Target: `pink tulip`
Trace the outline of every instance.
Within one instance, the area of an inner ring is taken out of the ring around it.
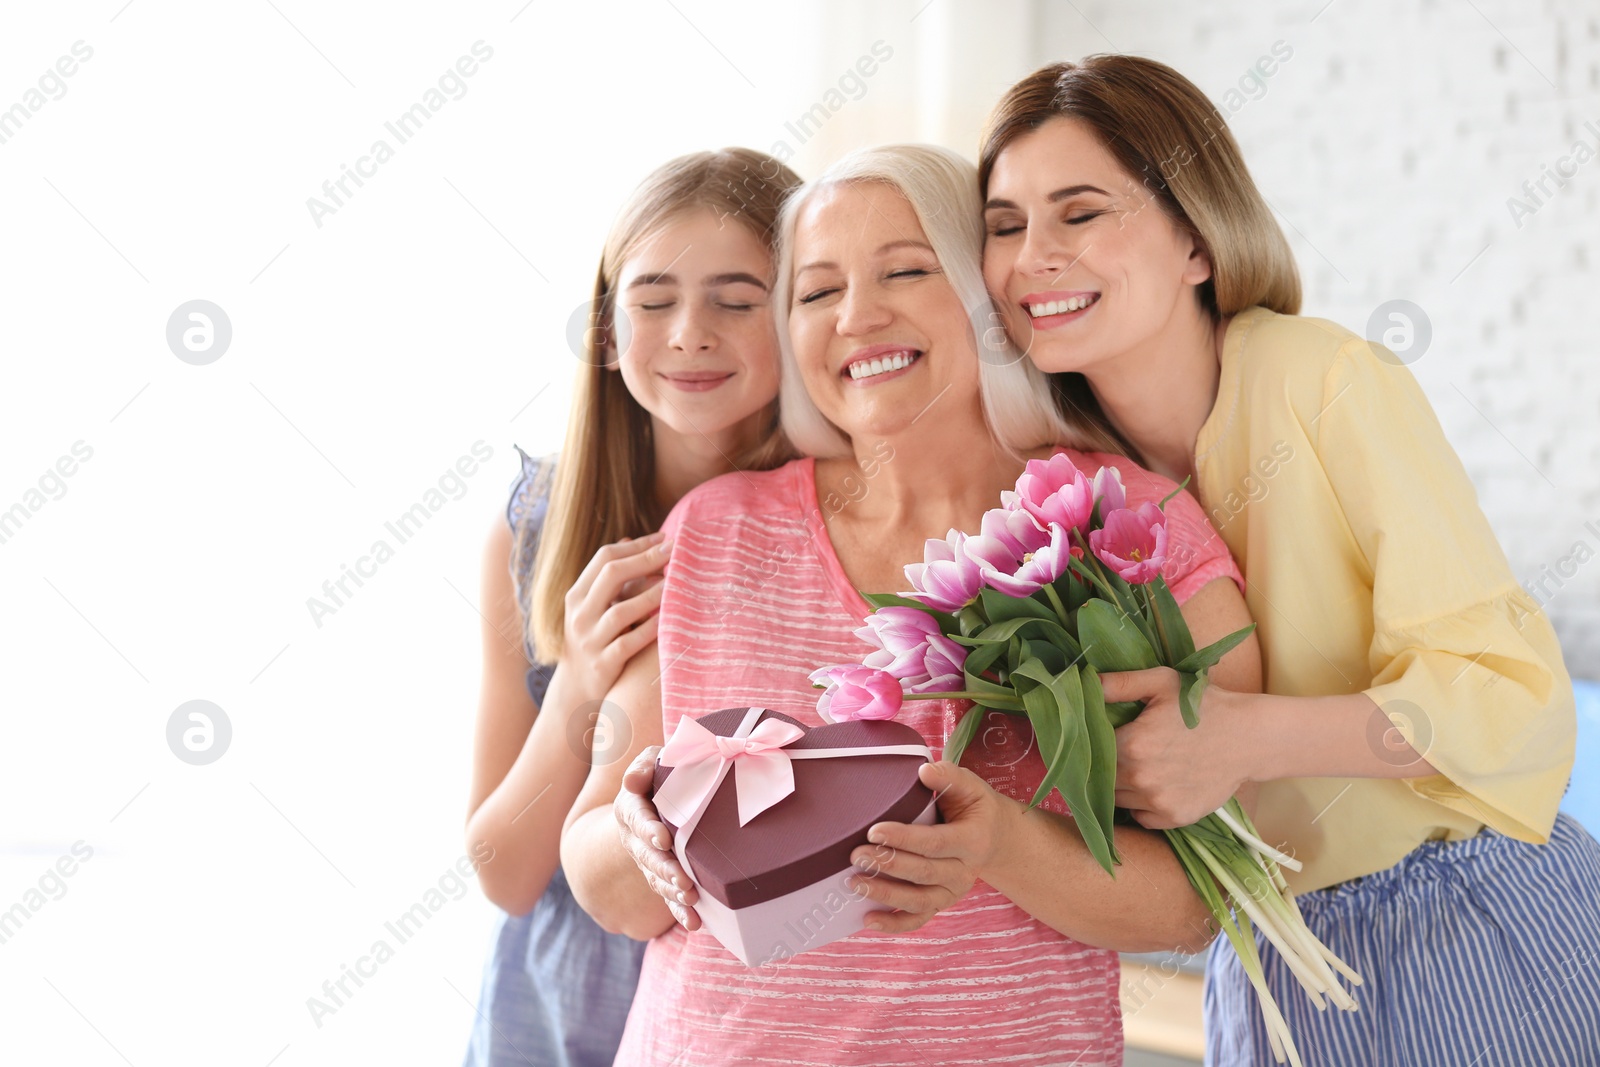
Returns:
[[[948,612],[960,611],[975,599],[983,583],[978,565],[966,556],[964,549],[967,539],[965,534],[952,528],[945,539],[930,539],[925,543],[925,563],[906,565],[905,573],[914,590],[900,594],[919,601],[937,610]]]
[[[884,670],[902,680],[925,679],[924,662],[929,638],[941,635],[939,625],[927,612],[911,607],[892,606],[882,608],[867,617],[866,624],[855,631],[856,635],[876,649],[863,660],[863,665]]]
[[[917,680],[907,679],[908,691],[912,693],[943,692],[958,692],[966,689],[964,666],[968,651],[966,647],[943,635],[932,635],[925,647],[922,678]]]
[[[1149,582],[1159,573],[1167,558],[1168,534],[1165,515],[1157,505],[1147,501],[1135,509],[1120,509],[1111,511],[1105,516],[1104,527],[1090,534],[1091,546],[1097,557],[1130,584],[1143,584]]]
[[[1118,468],[1107,466],[1101,468],[1092,479],[1092,491],[1095,498],[1100,501],[1100,508],[1102,519],[1112,511],[1126,508],[1125,491]]]
[[[1067,570],[1071,546],[1067,531],[1058,523],[1052,523],[1044,530],[1028,512],[996,510],[986,513],[983,520],[983,533],[967,542],[966,554],[978,563],[984,584],[1012,597],[1026,597],[1053,581]]]
[[[1044,526],[1052,522],[1058,523],[1068,531],[1087,527],[1093,511],[1094,489],[1089,479],[1076,467],[1065,453],[1057,453],[1048,460],[1029,460],[1022,475],[1017,480],[1015,493],[1002,493],[1002,501],[1008,508],[1025,510]]]
[[[822,719],[829,723],[861,719],[885,720],[893,718],[900,710],[904,696],[901,681],[885,671],[859,664],[846,664],[817,670],[809,676],[813,685],[823,685],[827,687],[818,700],[817,710]]]

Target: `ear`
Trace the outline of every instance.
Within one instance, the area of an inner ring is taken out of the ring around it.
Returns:
[[[1189,254],[1182,277],[1184,284],[1199,285],[1213,277],[1213,266],[1210,253],[1203,240],[1197,235],[1187,235],[1185,239],[1189,246]]]

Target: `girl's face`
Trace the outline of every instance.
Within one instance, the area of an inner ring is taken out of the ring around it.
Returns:
[[[1176,315],[1193,315],[1198,306],[1194,287],[1211,277],[1210,259],[1192,236],[1172,221],[1149,190],[1124,171],[1085,124],[1070,118],[1054,118],[1009,144],[998,156],[990,178],[985,213],[984,279],[1012,338],[1044,372],[1091,371],[1161,336]]]
[[[779,357],[769,298],[774,269],[768,248],[744,225],[698,209],[669,222],[632,252],[618,274],[617,365],[631,395],[655,418],[680,434],[716,438],[761,412],[778,395]]]
[[[978,405],[978,359],[967,312],[944,273],[909,202],[897,189],[880,182],[851,182],[824,188],[811,197],[796,222],[794,255],[795,273],[788,331],[807,392],[824,416],[851,438],[891,437],[907,428],[949,391],[945,406]],[[935,423],[950,416],[948,409],[930,416]]]

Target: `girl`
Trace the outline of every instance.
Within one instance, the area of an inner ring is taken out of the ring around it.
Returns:
[[[1261,782],[1257,824],[1266,840],[1288,842],[1305,870],[1287,875],[1311,932],[1367,978],[1358,1012],[1315,1011],[1275,952],[1263,950],[1267,979],[1309,1061],[1345,1066],[1600,1063],[1600,846],[1557,807],[1574,757],[1574,697],[1551,626],[1517,582],[1476,502],[1473,487],[1410,372],[1392,354],[1327,321],[1297,317],[1301,292],[1291,253],[1218,111],[1190,81],[1157,62],[1114,54],[1046,67],[1014,86],[992,112],[981,146],[986,281],[1015,342],[1056,379],[1063,408],[1096,423],[1154,471],[1190,484],[1242,567],[1265,658],[1266,694],[1239,694],[1224,682],[1206,691],[1198,730],[1182,727],[1173,673],[1161,670],[1107,677],[1106,698],[1148,700],[1146,712],[1119,732],[1118,801],[1150,828],[1187,824],[1249,782]],[[1236,953],[1220,944],[1210,953],[1206,999],[1209,1064],[1269,1064],[1268,1041]]]
[[[466,839],[486,895],[502,910],[466,1060],[467,1064],[610,1065],[638,974],[643,945],[602,931],[575,905],[557,861],[559,829],[593,759],[604,763],[607,734],[626,725],[602,700],[628,661],[656,638],[661,568],[671,544],[652,531],[692,486],[731,469],[768,469],[787,458],[788,447],[777,426],[778,357],[769,294],[773,279],[772,240],[779,207],[799,178],[766,154],[738,148],[679,157],[654,172],[636,189],[607,236],[595,289],[593,317],[560,463],[523,458],[506,517],[489,535],[483,566],[484,664]]]
[[[595,766],[570,817],[561,852],[579,901],[606,927],[651,939],[618,1064],[870,1064],[877,1067],[995,1063],[1121,1064],[1117,950],[1204,946],[1207,913],[1161,836],[1133,825],[1116,830],[1125,865],[1114,884],[1096,864],[1057,797],[1031,812],[1025,805],[1044,773],[1025,720],[997,713],[962,769],[945,761],[923,767],[921,780],[940,795],[943,826],[878,823],[855,858],[866,871],[855,890],[885,906],[862,933],[751,971],[699,927],[692,887],[672,855],[669,834],[644,796],[657,746],[683,716],[754,703],[821,726],[808,674],[820,666],[859,660],[867,648],[853,633],[869,610],[857,591],[904,589],[903,565],[921,558],[925,540],[952,527],[974,530],[1031,457],[1050,456],[1073,432],[1056,414],[1041,375],[1009,347],[980,348],[991,306],[982,287],[974,168],[945,150],[912,145],[855,152],[804,189],[784,211],[777,302],[784,351],[783,424],[798,448],[815,456],[763,474],[719,478],[684,497],[664,526],[679,544],[664,581],[659,641],[628,666],[611,697],[630,712],[637,762]],[[1179,496],[1169,512],[1176,552],[1165,573],[1201,643],[1248,622],[1232,561],[1192,501]],[[898,715],[940,753],[968,705],[965,701],[915,701]],[[1068,452],[1080,467],[1119,466],[1131,501],[1159,500],[1173,487],[1117,456]],[[1218,666],[1232,686],[1255,686],[1260,653],[1249,641]]]

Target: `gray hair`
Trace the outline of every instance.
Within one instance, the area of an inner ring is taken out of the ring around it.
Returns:
[[[932,145],[888,145],[857,150],[844,157],[788,198],[778,221],[779,261],[774,296],[774,318],[782,355],[780,406],[782,428],[798,452],[822,458],[852,454],[848,436],[825,417],[805,390],[788,330],[794,266],[794,238],[798,217],[811,198],[822,189],[854,182],[878,182],[896,189],[910,203],[942,269],[968,313],[974,347],[980,359],[980,389],[983,417],[993,439],[1014,456],[1042,446],[1075,443],[1079,437],[1060,414],[1047,377],[1012,343],[986,289],[982,273],[983,228],[976,167],[955,152]]]

